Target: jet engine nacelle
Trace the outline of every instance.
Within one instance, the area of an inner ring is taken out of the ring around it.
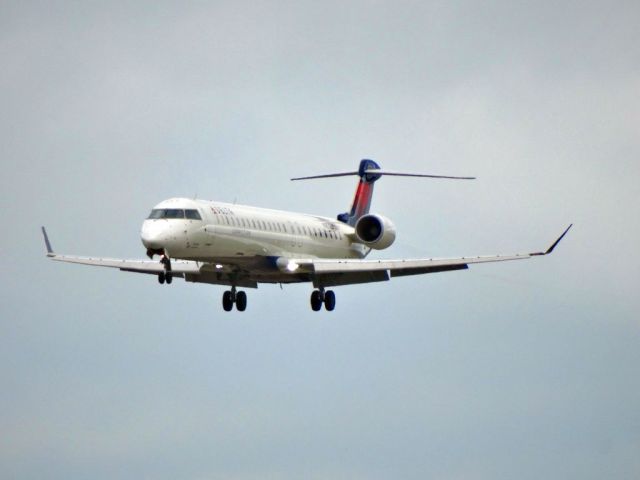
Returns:
[[[355,226],[355,231],[358,241],[373,249],[381,250],[389,247],[394,243],[396,236],[396,230],[394,224],[387,218],[381,215],[375,214],[367,214],[358,219]]]

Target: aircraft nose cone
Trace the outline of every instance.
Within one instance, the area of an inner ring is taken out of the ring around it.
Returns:
[[[162,249],[164,246],[164,241],[163,229],[146,221],[143,225],[141,232],[141,239],[144,246],[148,249]]]
[[[160,249],[162,246],[160,239],[158,236],[146,234],[143,233],[141,236],[141,239],[144,246],[148,249]]]

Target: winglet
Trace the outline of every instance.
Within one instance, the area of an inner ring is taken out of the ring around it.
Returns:
[[[574,224],[570,224],[562,234],[557,239],[545,252],[539,252],[530,254],[533,256],[546,255],[552,253],[555,248],[563,238],[566,235],[573,225]]]
[[[42,226],[41,229],[43,234],[46,247],[47,251],[47,257],[51,257],[55,256],[48,237],[46,230],[44,226]]]

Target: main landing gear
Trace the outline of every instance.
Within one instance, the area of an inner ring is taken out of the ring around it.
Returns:
[[[166,283],[171,285],[173,276],[172,273],[170,257],[163,255],[160,262],[164,265],[164,270],[158,274],[158,283],[162,284]]]
[[[226,291],[223,293],[222,302],[224,311],[231,311],[235,303],[235,305],[237,310],[241,312],[246,310],[247,304],[247,297],[246,292],[242,291],[236,291],[236,287],[234,285],[231,290]]]
[[[326,291],[322,288],[318,289],[319,290],[314,290],[311,294],[310,301],[311,307],[313,311],[319,311],[322,307],[323,303],[327,311],[333,311],[336,304],[336,300],[335,293],[331,290]]]

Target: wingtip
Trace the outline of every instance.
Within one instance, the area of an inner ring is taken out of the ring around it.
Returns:
[[[555,248],[569,231],[572,228],[573,224],[572,222],[565,230],[555,242],[549,247],[545,253],[545,255],[552,253]]]
[[[47,250],[47,256],[50,257],[55,256],[45,228],[44,226],[41,226],[41,230],[43,234],[46,248]]]

